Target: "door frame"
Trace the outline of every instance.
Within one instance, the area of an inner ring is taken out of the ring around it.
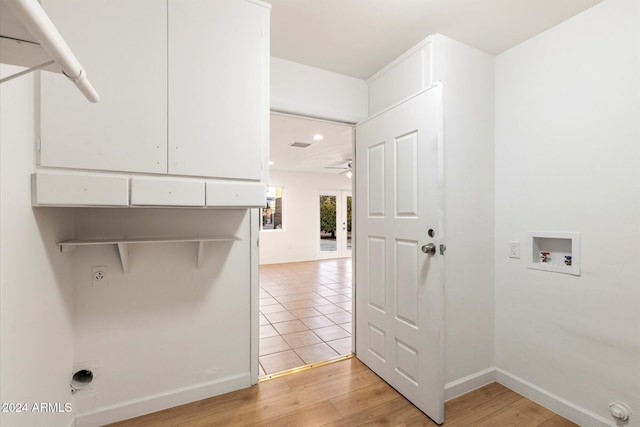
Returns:
[[[258,383],[259,371],[259,347],[260,333],[259,320],[260,316],[259,307],[260,290],[259,279],[259,238],[260,232],[259,221],[261,221],[260,208],[251,208],[248,213],[250,217],[250,247],[249,251],[250,261],[250,339],[249,347],[250,357],[250,385],[254,385]]]
[[[260,295],[259,274],[259,241],[260,229],[258,221],[261,220],[259,208],[249,209],[250,221],[250,255],[251,259],[250,300],[250,335],[249,339],[250,367],[250,385],[258,384],[259,376],[259,302]],[[304,112],[288,111],[283,111],[275,109],[270,109],[270,113],[307,119],[350,126],[354,129],[351,142],[353,155],[355,155],[355,128],[358,123],[346,119],[341,120],[310,115]],[[355,161],[355,157],[352,162],[352,168],[354,172],[352,178],[352,250],[351,257],[355,256]],[[352,302],[352,322],[355,318],[355,268],[352,272],[352,287],[353,291]],[[355,354],[355,329],[352,333],[352,350]],[[319,229],[319,217],[316,228]]]

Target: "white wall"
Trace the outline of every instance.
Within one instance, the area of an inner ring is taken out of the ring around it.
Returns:
[[[34,403],[58,403],[63,407],[72,400],[69,384],[72,372],[73,348],[72,322],[73,306],[72,260],[59,252],[56,242],[73,236],[73,211],[64,209],[32,209],[30,195],[30,177],[33,161],[34,123],[33,74],[1,84],[0,90],[0,304],[0,401],[28,403],[30,412]],[[72,422],[74,413],[0,413],[0,426],[69,426]],[[0,72],[1,77],[18,72],[19,68],[1,64]]]
[[[494,366],[494,268],[493,264],[494,206],[494,57],[438,34],[434,39],[435,59],[435,81],[443,81],[444,125],[444,241],[447,247],[444,272],[445,292],[445,350],[446,370],[445,381],[449,383],[471,375],[476,375]]]
[[[433,84],[434,80],[435,62],[433,47],[436,37],[430,36],[420,42],[377,72],[367,80],[369,93],[368,102],[370,115],[374,115]]]
[[[332,190],[351,191],[353,182],[344,175],[276,171],[272,170],[270,174],[270,186],[284,186],[284,204],[285,226],[284,230],[260,231],[260,264],[309,261],[318,259],[319,232],[318,227],[319,203],[318,194],[319,190]]]
[[[272,57],[271,62],[271,110],[352,123],[359,122],[367,117],[368,92],[366,81],[297,63]]]
[[[542,396],[551,393],[611,422],[607,407],[610,402],[618,399],[632,405],[634,413],[628,426],[640,426],[640,78],[640,3],[636,0],[608,0],[498,56],[496,63],[496,364],[513,384],[523,386],[514,376],[543,390]],[[525,255],[529,246],[525,235],[528,230],[572,231],[581,232],[582,273],[580,277],[527,269]],[[508,259],[508,241],[520,241],[523,257],[519,259]],[[600,425],[593,416],[577,420],[581,425]]]
[[[181,236],[231,234],[242,239],[235,242],[206,242],[203,265],[196,269],[197,243],[136,244],[130,246],[129,273],[123,274],[115,246],[99,246],[80,248],[74,251],[74,307],[75,363],[87,362],[98,366],[94,389],[77,393],[77,405],[82,414],[78,419],[78,425],[96,425],[250,386],[250,245],[249,210],[138,209],[78,209],[75,232],[79,238],[119,236]],[[92,266],[108,266],[108,284],[95,287],[91,282]]]

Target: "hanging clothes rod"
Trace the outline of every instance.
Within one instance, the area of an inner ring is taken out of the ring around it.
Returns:
[[[70,79],[89,101],[94,103],[99,101],[100,97],[87,78],[86,72],[38,2],[37,0],[3,0],[32,35],[44,50],[57,64],[61,69],[62,73]]]

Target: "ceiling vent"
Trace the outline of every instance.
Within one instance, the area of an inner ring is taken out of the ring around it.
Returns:
[[[307,148],[313,144],[310,143],[298,142],[294,142],[288,145],[291,147],[296,148]]]

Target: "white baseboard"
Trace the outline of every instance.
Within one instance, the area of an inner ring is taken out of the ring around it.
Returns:
[[[615,427],[616,424],[611,420],[606,419],[590,411],[564,399],[527,381],[501,369],[496,369],[496,381],[501,384],[512,390],[583,427]]]
[[[492,367],[472,374],[449,383],[445,384],[445,401],[446,401],[470,392],[485,385],[492,383],[496,381],[496,370]]]
[[[241,374],[222,378],[218,380],[173,390],[94,409],[78,414],[75,418],[75,427],[89,427],[100,426],[154,412],[218,395],[251,386],[250,372]]]

